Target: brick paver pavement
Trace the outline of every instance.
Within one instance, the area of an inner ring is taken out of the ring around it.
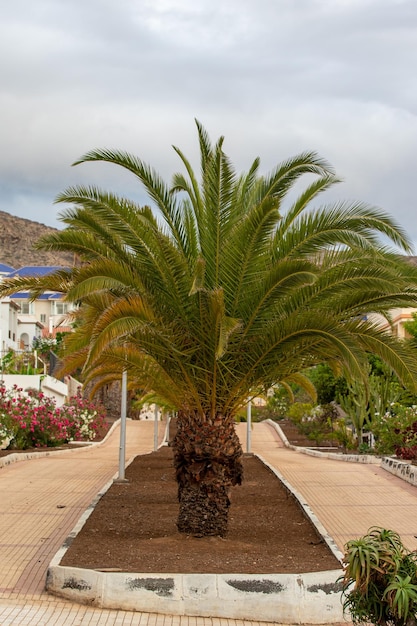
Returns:
[[[413,550],[417,550],[417,489],[413,486],[376,465],[340,461],[310,456],[285,448],[272,426],[264,423],[254,425],[251,440],[251,451],[258,454],[277,470],[288,481],[307,503],[342,551],[346,542],[350,539],[364,535],[371,526],[377,525],[397,531],[407,547]],[[239,424],[238,432],[244,448],[246,444],[246,424]]]
[[[76,605],[48,595],[43,591],[47,565],[80,516],[103,486],[117,473],[119,440],[117,431],[101,446],[64,453],[55,453],[46,458],[20,462],[0,469],[0,626],[46,625],[65,626],[257,626],[257,622],[225,619],[171,616],[101,609]],[[273,429],[266,424],[255,424],[252,433],[252,451],[258,453],[290,482],[315,513],[341,549],[349,538],[364,534],[371,525],[382,525],[397,530],[410,548],[417,548],[417,501],[415,488],[377,467],[315,458],[285,449]],[[153,450],[153,424],[149,422],[128,422],[127,439],[127,457]],[[245,425],[239,425],[238,430],[243,443],[246,437]]]

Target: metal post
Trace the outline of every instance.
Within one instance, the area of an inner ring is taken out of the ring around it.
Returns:
[[[127,482],[127,479],[125,479],[125,465],[126,443],[126,426],[127,404],[127,372],[125,369],[122,374],[121,401],[121,409],[120,432],[119,461],[119,465],[118,482]]]
[[[165,443],[168,444],[169,444],[170,438],[170,426],[171,416],[171,412],[170,410],[167,414],[166,434],[166,439]]]
[[[247,453],[251,453],[251,400],[249,400],[247,404]]]
[[[155,452],[158,448],[158,426],[159,412],[159,408],[157,404],[155,404],[154,415],[154,450]]]

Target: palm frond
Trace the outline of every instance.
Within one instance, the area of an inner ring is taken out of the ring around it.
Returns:
[[[73,251],[82,264],[45,277],[4,281],[0,286],[0,295],[29,289],[33,297],[50,288],[81,305],[76,314],[76,328],[66,347],[71,351],[64,368],[84,367],[86,377],[97,386],[126,370],[148,392],[163,397],[174,406],[230,416],[257,389],[264,389],[281,381],[303,382],[305,368],[323,362],[344,371],[352,380],[365,378],[368,351],[380,356],[410,388],[417,384],[417,359],[415,351],[371,321],[373,313],[389,320],[391,307],[417,306],[417,269],[403,260],[390,246],[410,251],[408,234],[383,210],[358,202],[339,202],[315,206],[318,198],[338,181],[330,165],[314,152],[304,152],[282,162],[265,175],[259,175],[260,162],[257,157],[246,172],[238,174],[224,150],[224,137],[212,144],[204,127],[196,120],[200,157],[199,176],[179,147],[174,149],[186,173],[175,174],[170,186],[143,160],[119,150],[98,149],[88,152],[77,163],[100,161],[117,165],[132,173],[146,190],[150,203],[141,208],[128,199],[91,186],[71,187],[57,197],[57,202],[73,205],[61,214],[65,229],[44,238],[39,245],[47,249]],[[299,192],[306,175],[309,183]]]

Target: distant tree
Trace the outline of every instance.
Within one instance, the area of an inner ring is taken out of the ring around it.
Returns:
[[[317,402],[320,404],[329,404],[330,402],[337,401],[340,395],[346,392],[347,388],[346,379],[342,376],[336,376],[330,366],[324,363],[322,363],[310,369],[307,374],[316,389],[317,397]]]

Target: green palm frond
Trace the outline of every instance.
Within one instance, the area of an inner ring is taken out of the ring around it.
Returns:
[[[317,402],[317,392],[315,387],[311,381],[306,375],[301,372],[294,372],[293,374],[289,375],[285,381],[281,381],[281,384],[286,383],[293,383],[297,385],[303,389],[310,397],[313,402]]]
[[[77,266],[45,277],[4,281],[0,286],[0,295],[29,289],[33,297],[48,289],[62,292],[67,299],[78,303],[76,330],[68,341],[65,369],[83,366],[87,379],[104,381],[126,369],[148,391],[163,396],[174,406],[230,415],[245,402],[251,390],[267,388],[282,381],[303,383],[302,372],[308,367],[325,361],[358,382],[367,375],[367,352],[379,355],[408,387],[416,388],[417,370],[415,351],[379,327],[375,316],[389,320],[391,308],[417,306],[417,269],[398,255],[396,249],[411,250],[405,231],[385,212],[356,201],[317,205],[320,196],[339,181],[328,163],[314,152],[304,152],[282,162],[269,173],[260,175],[260,162],[257,157],[246,172],[237,173],[224,149],[224,137],[213,144],[203,126],[196,121],[200,155],[200,169],[197,174],[180,148],[174,148],[185,172],[175,174],[169,186],[154,169],[135,156],[116,150],[91,150],[76,163],[103,162],[119,166],[133,174],[149,195],[149,205],[141,207],[125,198],[91,186],[71,187],[58,196],[57,202],[72,205],[61,214],[65,229],[44,237],[39,245],[45,249],[71,251],[80,259]],[[306,175],[309,184],[295,196]]]

